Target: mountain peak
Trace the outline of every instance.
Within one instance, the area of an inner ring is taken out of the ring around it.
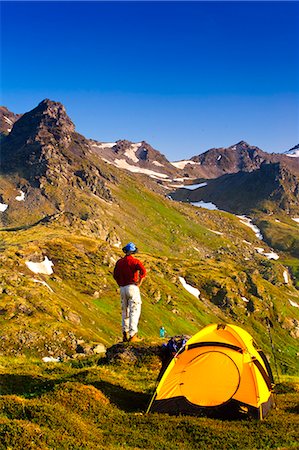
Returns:
[[[67,114],[64,106],[60,102],[56,102],[46,99],[39,103],[37,107],[23,115],[15,124],[10,135],[12,139],[23,137],[22,138],[27,141],[29,137],[35,140],[37,135],[41,140],[50,134],[58,141],[68,139],[68,136],[75,131],[75,126]]]
[[[51,112],[57,111],[55,112],[59,111],[64,112],[66,115],[66,111],[64,106],[62,103],[58,102],[49,99],[45,99],[41,101],[35,109],[38,109],[44,111],[53,111]]]
[[[241,141],[234,145],[233,147],[242,147],[249,148],[250,146],[246,141],[242,140]]]
[[[64,106],[59,102],[58,102],[51,100],[47,98],[45,99],[43,99],[38,105],[38,106],[43,105],[51,106],[54,105],[60,105]]]
[[[66,126],[70,132],[75,132],[75,127],[73,123],[67,114],[64,106],[62,103],[53,101],[49,99],[45,99],[41,102],[40,102],[36,108],[27,114],[34,113],[34,115],[42,114],[41,120],[45,122],[45,125],[51,126]]]
[[[61,103],[46,99],[39,103],[37,107],[26,113],[18,120],[14,124],[11,131],[2,143],[2,166],[8,170],[16,170],[16,168],[24,174],[34,178],[43,174],[48,166],[51,158],[53,159],[55,154],[59,158],[58,154],[63,148],[67,148],[72,141],[73,136],[75,132],[75,126],[68,116],[64,107]],[[50,154],[53,156],[49,159]]]

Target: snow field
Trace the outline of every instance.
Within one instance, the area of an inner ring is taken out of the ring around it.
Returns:
[[[41,274],[51,275],[53,272],[52,266],[54,265],[52,261],[48,259],[48,258],[46,255],[44,261],[37,263],[30,261],[25,261],[26,266],[34,273],[36,274],[40,273]]]
[[[200,291],[196,288],[188,284],[187,283],[183,277],[179,277],[179,280],[183,286],[189,293],[193,295],[197,298],[201,297],[200,296]]]

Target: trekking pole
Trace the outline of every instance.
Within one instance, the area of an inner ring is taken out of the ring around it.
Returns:
[[[280,380],[278,370],[278,366],[276,357],[275,353],[275,349],[274,344],[271,333],[271,322],[269,318],[270,317],[266,317],[266,324],[268,331],[271,346],[274,362],[275,367],[276,371],[277,379],[280,384]]]

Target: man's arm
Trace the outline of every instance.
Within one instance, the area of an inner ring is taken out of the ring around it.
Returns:
[[[145,278],[146,274],[146,270],[142,263],[138,259],[137,271],[138,269],[139,275],[139,280],[137,284],[137,286],[141,286],[142,283],[144,278]]]
[[[140,287],[143,281],[144,277],[143,278],[139,278],[139,280],[137,284],[138,287]]]

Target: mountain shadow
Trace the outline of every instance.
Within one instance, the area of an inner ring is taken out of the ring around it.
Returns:
[[[299,183],[297,178],[285,167],[278,163],[273,164],[263,163],[259,169],[251,172],[239,172],[235,174],[228,174],[212,180],[208,181],[207,186],[199,188],[195,190],[180,189],[170,195],[175,200],[191,202],[197,202],[201,201],[212,202],[216,204],[218,208],[234,213],[241,214],[247,213],[253,210],[274,210],[279,208],[284,210],[289,213],[299,213]]]

